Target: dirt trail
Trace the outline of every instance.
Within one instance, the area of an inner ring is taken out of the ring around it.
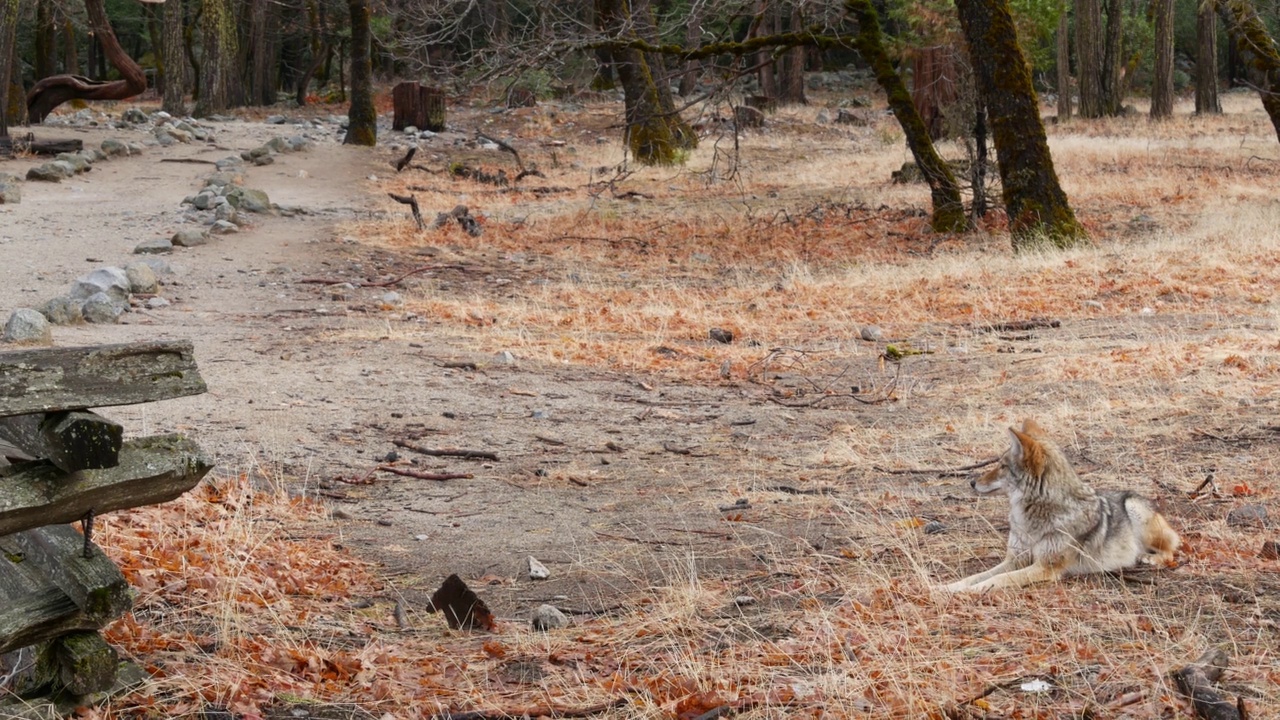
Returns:
[[[783,408],[752,403],[736,388],[664,388],[615,375],[472,356],[453,339],[398,313],[376,311],[385,289],[357,288],[335,301],[332,288],[297,281],[316,276],[372,277],[404,263],[338,235],[334,225],[371,211],[371,174],[385,172],[390,151],[356,149],[322,141],[308,152],[279,155],[274,165],[246,169],[246,186],[266,190],[274,202],[306,211],[291,217],[260,217],[249,229],[167,256],[176,271],[161,290],[171,307],[128,313],[120,326],[55,327],[55,344],[66,346],[165,338],[190,338],[210,390],[205,396],[108,411],[132,433],[180,430],[197,439],[216,459],[220,473],[250,472],[285,481],[290,490],[324,495],[335,509],[350,548],[385,565],[397,588],[418,600],[449,573],[488,580],[500,615],[518,615],[559,595],[562,606],[598,607],[617,594],[648,585],[646,578],[751,563],[750,546],[772,544],[771,531],[725,528],[719,507],[733,505],[736,493],[770,483],[743,470],[760,465],[750,454],[760,438],[793,433],[794,417]],[[76,277],[102,265],[126,265],[137,242],[182,228],[181,199],[197,190],[212,165],[165,160],[217,160],[283,133],[280,127],[237,121],[218,125],[217,147],[181,145],[99,164],[88,174],[57,184],[26,183],[21,204],[0,207],[0,309],[34,306],[64,291]],[[414,457],[390,441],[407,436],[422,445],[483,449],[499,454],[497,463],[425,458],[416,470],[470,472],[475,478],[444,483],[379,474],[366,486],[341,481],[367,477],[390,451]],[[91,146],[128,131],[45,129],[41,137],[81,136]],[[532,586],[525,574],[529,554],[551,567],[553,580]],[[25,173],[29,160],[0,162],[0,172]],[[443,367],[443,360],[474,360],[475,369]],[[736,447],[730,466],[718,452]]]

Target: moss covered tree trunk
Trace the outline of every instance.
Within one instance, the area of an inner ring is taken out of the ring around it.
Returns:
[[[371,57],[370,14],[368,0],[348,0],[351,25],[351,98],[348,129],[343,144],[370,146],[376,145],[376,111],[373,98],[373,82]]]
[[[1264,108],[1267,112],[1280,138],[1280,52],[1253,4],[1247,0],[1220,0],[1219,5],[1226,16],[1233,43],[1244,63],[1258,78],[1258,89]]]
[[[682,161],[682,151],[696,146],[696,135],[675,109],[670,92],[661,93],[645,53],[635,48],[621,47],[612,49],[613,64],[624,91],[626,139],[629,150],[638,162],[653,165],[671,165]],[[640,39],[636,28],[647,26],[633,15],[631,0],[596,0],[597,22],[604,33],[623,42]],[[640,6],[648,13],[648,5]]]
[[[1195,101],[1197,114],[1220,114],[1222,110],[1218,93],[1218,63],[1217,24],[1216,20],[1217,4],[1214,0],[1205,0],[1198,5],[1196,33],[1197,37],[1197,53],[1195,73]]]
[[[1174,101],[1174,39],[1173,34],[1174,12],[1174,0],[1155,0],[1153,7],[1155,15],[1155,53],[1151,97],[1150,118],[1155,119],[1164,119],[1172,117]]]
[[[962,29],[967,42],[978,91],[988,110],[1001,180],[1003,197],[1015,250],[1045,240],[1065,248],[1087,238],[1087,234],[1076,219],[1056,175],[1029,70],[1018,40],[1007,0],[956,0]]]
[[[208,116],[242,104],[243,88],[239,80],[237,64],[238,52],[238,29],[235,15],[229,0],[202,0],[201,23],[202,52],[200,66],[200,93],[194,111],[197,116]]]
[[[890,107],[906,135],[908,145],[918,166],[930,187],[933,210],[931,225],[936,232],[958,232],[967,229],[968,225],[957,182],[949,166],[940,158],[933,145],[928,131],[904,83],[895,70],[885,49],[878,18],[870,0],[846,0],[845,7],[858,20],[859,30],[855,40],[855,46],[874,71],[878,82],[888,97]]]

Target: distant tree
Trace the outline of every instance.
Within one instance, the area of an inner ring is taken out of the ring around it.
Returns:
[[[201,0],[200,36],[202,52],[199,70],[199,94],[193,113],[199,117],[215,114],[242,104],[244,95],[237,64],[238,52],[238,29],[235,14],[230,0]]]
[[[1087,239],[1087,234],[1075,217],[1056,175],[1029,70],[1020,46],[1007,0],[956,0],[961,25],[968,47],[978,90],[990,117],[1004,202],[1015,249],[1046,240],[1060,247],[1067,247]]]
[[[1197,114],[1217,114],[1222,112],[1218,91],[1218,64],[1217,25],[1216,20],[1217,4],[1216,0],[1201,0],[1197,5],[1197,21],[1196,25],[1197,47],[1195,74],[1195,101]]]
[[[176,116],[184,116],[186,111],[184,98],[187,84],[187,63],[183,41],[183,0],[166,0],[161,11],[161,40],[158,54],[162,60],[164,75],[162,109]]]
[[[937,232],[960,232],[969,228],[956,178],[948,165],[936,152],[928,130],[903,81],[894,68],[885,48],[878,18],[870,0],[846,0],[846,7],[858,23],[859,30],[854,44],[866,62],[871,66],[877,81],[888,97],[889,105],[905,134],[908,146],[919,169],[930,187],[933,210],[931,226]]]
[[[1155,53],[1151,97],[1150,116],[1153,120],[1173,117],[1174,85],[1173,79],[1174,65],[1174,0],[1154,0],[1152,7],[1154,13],[1155,37]]]
[[[9,104],[11,92],[10,79],[14,65],[17,27],[21,8],[19,0],[0,0],[0,138],[8,138]]]
[[[1059,20],[1056,32],[1056,87],[1058,95],[1057,102],[1057,117],[1060,122],[1071,118],[1073,94],[1071,79],[1070,60],[1070,27],[1069,6],[1064,2],[1060,11]]]
[[[348,0],[351,26],[351,99],[348,128],[343,143],[370,147],[376,145],[377,129],[377,117],[373,94],[373,83],[371,58],[370,15],[368,0]]]
[[[67,101],[74,99],[105,100],[123,100],[140,94],[147,89],[145,73],[123,48],[117,38],[107,15],[103,0],[83,0],[94,36],[105,57],[121,76],[119,80],[105,81],[96,81],[76,75],[66,74],[51,76],[38,81],[26,95],[29,118],[32,122],[40,122],[55,108]]]

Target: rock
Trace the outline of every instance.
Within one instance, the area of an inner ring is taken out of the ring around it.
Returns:
[[[549,578],[550,574],[549,570],[533,556],[528,556],[528,564],[529,568],[528,573],[531,580],[544,580]]]
[[[306,137],[300,135],[296,135],[289,138],[288,142],[291,148],[294,152],[309,150],[312,144],[312,142]]]
[[[29,169],[26,176],[27,180],[47,182],[58,182],[62,179],[70,177],[74,174],[74,168],[68,163],[59,161],[51,162]]]
[[[231,234],[239,232],[239,227],[234,223],[223,220],[216,220],[210,228],[210,233],[220,235]]]
[[[215,168],[220,172],[226,172],[238,168],[243,167],[243,160],[237,157],[231,156],[215,161]]]
[[[196,210],[206,210],[213,207],[213,199],[218,196],[207,188],[190,198],[190,203]]]
[[[94,271],[77,279],[69,293],[70,298],[83,300],[100,293],[106,294],[112,301],[122,305],[127,303],[130,290],[129,280],[126,272],[118,267],[105,267]]]
[[[198,229],[184,229],[176,232],[171,240],[173,246],[184,247],[194,247],[208,243],[208,237],[205,231]]]
[[[923,529],[925,534],[932,535],[945,533],[947,530],[947,526],[941,522],[934,520],[936,521],[931,521],[925,524]]]
[[[116,139],[109,138],[102,141],[101,145],[101,149],[104,154],[109,157],[122,157],[130,155],[129,147],[123,142]]]
[[[66,296],[60,296],[47,301],[39,310],[49,322],[58,325],[69,325],[83,323],[83,317],[81,307],[83,301]]]
[[[876,342],[882,339],[883,333],[881,329],[875,325],[866,325],[861,330],[860,335],[863,340],[870,342]]]
[[[155,238],[150,240],[144,241],[136,245],[133,252],[136,254],[159,254],[172,252],[174,244],[169,238]]]
[[[158,277],[162,276],[171,275],[175,272],[169,263],[165,259],[157,257],[145,257],[140,259],[136,262],[149,266]]]
[[[86,299],[82,306],[82,313],[86,321],[90,323],[105,324],[116,323],[124,310],[123,304],[116,303],[104,292],[99,292]]]
[[[54,158],[60,162],[64,162],[68,164],[72,167],[75,174],[87,172],[91,169],[91,164],[86,158],[78,153],[60,153]]]
[[[122,115],[122,119],[127,122],[134,124],[144,124],[148,122],[148,117],[143,111],[137,108],[128,108]]]
[[[150,266],[144,263],[135,263],[128,265],[125,269],[130,285],[130,292],[136,294],[153,294],[158,292],[159,286],[158,280],[154,271]]]
[[[516,364],[516,359],[513,353],[504,350],[497,355],[497,360],[504,365],[513,366]]]
[[[393,291],[384,293],[380,299],[382,305],[388,307],[393,307],[402,305],[404,301],[402,296],[396,292]]]
[[[158,309],[166,307],[171,304],[169,301],[162,297],[157,296],[148,299],[144,305],[149,309]]]
[[[135,142],[128,142],[127,145],[130,155],[142,155],[145,151],[145,147],[141,143]]]
[[[734,598],[733,602],[736,607],[743,607],[752,606],[758,603],[758,599],[750,595],[739,595]]]
[[[839,109],[835,118],[835,123],[850,125],[856,127],[865,127],[871,125],[871,119],[866,113],[855,110],[843,109]]]
[[[1248,504],[1232,509],[1227,515],[1227,524],[1236,527],[1265,527],[1268,520],[1268,514],[1265,506],[1261,504]]]
[[[728,344],[732,343],[734,339],[734,335],[732,331],[716,327],[711,327],[708,332],[708,336],[712,341],[723,344]]]
[[[266,166],[274,163],[275,159],[273,155],[264,155],[253,159],[252,163],[256,166]]]
[[[51,325],[43,314],[36,310],[28,308],[19,308],[12,313],[5,326],[2,339],[4,343],[43,345],[48,345],[52,343]]]
[[[531,617],[531,625],[534,630],[543,631],[568,627],[571,623],[570,618],[554,606],[547,604],[542,604],[534,611]]]
[[[277,153],[283,153],[290,152],[294,149],[292,147],[285,138],[278,136],[268,141],[265,146]]]
[[[282,125],[286,123],[286,118],[282,115],[271,115],[266,118],[264,122],[268,124],[278,125]]]
[[[268,195],[264,191],[251,188],[239,187],[234,187],[226,193],[227,200],[238,210],[243,212],[264,213],[270,213],[272,208]]]
[[[238,214],[235,208],[227,202],[223,202],[216,207],[214,217],[216,221],[226,221],[234,224],[238,224]]]
[[[21,201],[21,196],[18,178],[12,175],[4,173],[0,173],[0,205],[9,204],[17,204]]]
[[[1269,560],[1280,560],[1280,541],[1272,540],[1265,540],[1263,544],[1258,556],[1260,559]]]

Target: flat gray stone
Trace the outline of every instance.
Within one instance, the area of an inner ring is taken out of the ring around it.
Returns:
[[[59,162],[66,162],[71,166],[76,174],[87,172],[91,169],[90,162],[84,157],[78,153],[61,153],[55,156],[55,160]]]
[[[172,241],[168,238],[157,238],[145,241],[136,245],[133,252],[136,254],[160,254],[172,252],[174,245]]]
[[[234,187],[227,191],[226,196],[227,200],[241,212],[270,213],[272,209],[268,195],[263,191],[257,189],[242,187]]]
[[[125,269],[130,285],[130,292],[136,294],[153,294],[159,291],[159,284],[154,270],[148,265],[144,263],[134,263],[129,265]]]
[[[158,277],[170,275],[174,274],[173,268],[166,259],[158,257],[151,256],[139,258],[137,262],[149,266]]]
[[[1228,513],[1227,520],[1228,525],[1239,527],[1266,527],[1268,519],[1268,513],[1266,507],[1261,504],[1248,504],[1233,509]]]
[[[127,303],[130,285],[127,274],[121,267],[105,267],[94,271],[77,279],[68,295],[75,299],[86,299],[98,293],[103,293],[119,304]]]
[[[861,338],[866,341],[873,342],[879,341],[883,335],[882,331],[877,325],[867,325],[862,328],[860,334]]]
[[[26,176],[27,180],[46,182],[56,182],[74,175],[74,169],[69,163],[61,162],[51,162],[29,169]]]
[[[86,299],[81,309],[85,320],[90,323],[101,324],[109,324],[116,323],[124,310],[123,304],[115,302],[106,293],[100,292]]]
[[[39,309],[48,321],[57,325],[67,325],[78,324],[84,321],[81,308],[83,301],[66,296],[59,296],[48,301]]]
[[[544,580],[550,577],[550,572],[542,563],[532,556],[528,556],[529,575],[530,579],[537,580]]]
[[[152,310],[167,307],[171,304],[167,299],[157,296],[148,299],[145,304],[147,308]]]
[[[186,229],[177,231],[171,239],[172,245],[179,247],[192,247],[207,244],[208,240],[207,234],[204,230],[198,229]]]
[[[534,611],[531,617],[531,625],[534,630],[543,631],[568,627],[571,623],[570,618],[553,605],[543,604]]]
[[[296,135],[288,138],[288,143],[291,149],[296,152],[308,150],[312,147],[312,142],[304,136]]]
[[[12,175],[4,173],[0,173],[0,205],[9,204],[17,204],[21,201],[20,182],[18,178]]]
[[[126,143],[117,139],[109,138],[102,141],[101,146],[102,152],[108,157],[122,157],[127,156],[131,153]]]
[[[12,313],[5,326],[2,339],[6,343],[40,345],[48,345],[52,343],[51,325],[43,314],[36,310],[28,308],[19,308]]]
[[[216,220],[210,228],[210,233],[220,235],[231,234],[239,232],[239,227],[234,223],[223,220]]]

